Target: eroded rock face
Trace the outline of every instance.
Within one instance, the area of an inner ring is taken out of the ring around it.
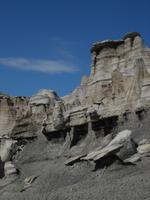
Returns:
[[[48,130],[54,130],[61,127],[63,123],[63,116],[62,112],[63,106],[62,101],[57,95],[54,91],[46,90],[40,90],[38,93],[30,98],[24,97],[14,97],[8,96],[1,94],[0,99],[0,136],[4,136],[3,135],[18,139],[21,138],[30,138],[37,137],[41,132],[43,123],[48,122],[47,127]]]
[[[5,96],[1,96],[0,103],[0,135],[3,135],[7,134],[7,135],[11,134],[12,129],[13,129],[15,122],[15,110],[13,108],[13,103],[9,97]]]
[[[28,98],[24,97],[12,97],[4,95],[1,95],[0,98],[0,136],[7,135],[7,136],[11,136],[12,133],[14,128],[15,128],[17,122],[23,120],[21,119],[25,119],[29,114],[30,116],[29,112],[30,110],[28,106]]]
[[[91,49],[92,59],[91,73],[89,77],[82,77],[81,85],[70,94],[61,98],[54,91],[48,90],[41,90],[36,94],[29,98],[23,97],[10,97],[7,95],[1,94],[0,99],[0,135],[8,135],[15,138],[30,138],[37,137],[43,131],[44,135],[49,134],[54,137],[59,132],[60,135],[65,133],[66,135],[74,127],[76,128],[72,130],[78,130],[70,137],[74,139],[74,135],[79,134],[78,138],[83,136],[76,132],[82,132],[82,126],[91,123],[97,123],[102,119],[115,116],[118,117],[124,113],[138,111],[142,109],[148,109],[150,102],[150,49],[145,47],[142,37],[139,33],[127,33],[121,40],[107,40],[95,43]],[[91,127],[84,136],[93,130],[92,124]]]
[[[0,199],[81,199],[100,199],[110,199],[115,192],[114,200],[119,197],[122,199],[132,199],[134,195],[140,193],[149,195],[149,171],[150,137],[149,133],[150,111],[150,49],[145,47],[142,39],[139,33],[129,33],[120,40],[115,41],[109,40],[104,41],[94,44],[91,50],[92,56],[92,60],[91,73],[89,77],[83,77],[81,81],[81,85],[70,94],[64,97],[59,97],[54,91],[48,90],[41,90],[30,98],[26,97],[12,97],[0,92],[0,193],[1,191]],[[148,198],[148,196],[139,195],[138,199]],[[137,165],[133,167],[125,167],[122,165]],[[92,169],[100,171],[91,174]],[[130,191],[130,197],[126,197]],[[122,188],[119,192],[117,188]],[[139,163],[136,161],[143,161]]]
[[[92,54],[92,60],[91,73],[89,78],[83,78],[80,87],[74,90],[70,95],[63,97],[64,102],[67,113],[69,113],[70,121],[70,125],[74,126],[79,124],[83,124],[89,121],[95,121],[101,118],[112,116],[115,114],[119,116],[127,111],[135,111],[140,109],[149,105],[150,91],[150,49],[146,48],[144,44],[143,40],[139,33],[128,33],[120,40],[116,41],[108,40],[100,42],[94,44],[91,50]]]
[[[12,155],[11,150],[12,150],[14,145],[17,141],[7,137],[1,137],[0,140],[0,163],[1,167],[0,172],[0,177],[3,178],[3,176],[9,176],[13,174],[16,174],[17,172],[16,168],[15,167],[12,163],[12,161],[11,163]]]

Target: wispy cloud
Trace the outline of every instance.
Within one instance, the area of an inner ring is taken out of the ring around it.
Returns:
[[[65,39],[58,36],[58,38],[56,35],[55,37],[51,37],[50,40],[51,43],[55,43],[54,44],[59,46],[60,47],[69,47],[74,45],[75,43],[73,41],[65,40]]]
[[[20,70],[37,71],[37,72],[53,74],[60,73],[73,73],[78,71],[78,68],[71,63],[66,62],[68,61],[58,60],[39,60],[35,59],[17,58],[0,58],[0,65],[6,66],[8,67],[15,68]]]
[[[58,49],[59,54],[63,56],[65,58],[71,60],[75,59],[75,55],[74,57],[69,51],[62,48],[58,48],[57,51]]]
[[[76,60],[75,54],[74,56],[72,53],[71,53],[74,48],[74,46],[77,44],[72,41],[68,41],[67,39],[67,41],[59,37],[54,37],[50,39],[51,45],[53,45],[53,51],[57,51],[55,52],[61,57],[65,59],[72,60]]]

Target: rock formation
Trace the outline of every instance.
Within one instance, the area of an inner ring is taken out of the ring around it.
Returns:
[[[150,49],[145,47],[142,37],[139,33],[134,32],[126,34],[121,40],[107,40],[100,42],[94,43],[91,49],[92,57],[91,73],[89,77],[84,76],[79,87],[74,90],[71,94],[61,98],[54,91],[46,90],[41,90],[35,95],[29,98],[25,97],[12,97],[2,94],[0,96],[0,135],[12,135],[18,138],[18,135],[22,135],[25,137],[34,137],[33,132],[40,132],[42,128],[45,134],[54,132],[71,129],[76,126],[87,124],[91,122],[95,122],[103,118],[114,116],[118,116],[126,112],[140,110],[149,106],[150,92]]]
[[[58,125],[55,131],[65,130],[66,132],[70,131],[72,138],[77,137],[78,133],[77,128],[82,130],[79,132],[84,132],[85,135],[91,132],[99,132],[94,130],[94,124],[99,123],[103,119],[109,118],[112,123],[115,116],[116,118],[128,112],[137,112],[143,109],[148,109],[150,102],[150,50],[144,46],[143,40],[139,33],[134,33],[130,33],[125,35],[122,40],[115,41],[109,40],[99,42],[94,44],[91,50],[92,56],[92,60],[91,73],[89,77],[84,77],[81,82],[81,85],[70,94],[62,98],[61,109],[58,122],[58,124],[60,120],[60,130]],[[45,134],[53,134],[54,129],[47,129],[47,127],[50,122],[50,118],[46,118],[44,126]],[[51,118],[52,124],[55,124],[53,120]],[[62,122],[64,126],[61,126]],[[104,135],[108,133],[105,132]]]
[[[67,199],[60,191],[53,197],[54,190],[58,187],[67,184],[68,178],[75,173],[74,178],[78,177],[76,171],[71,171],[71,175],[68,170],[77,170],[81,166],[81,173],[85,176],[87,172],[91,176],[89,168],[94,165],[94,171],[98,168],[105,168],[113,163],[118,162],[123,165],[134,165],[136,162],[149,156],[150,150],[150,134],[149,136],[150,108],[150,49],[146,47],[140,34],[136,32],[126,34],[121,40],[107,40],[100,42],[94,43],[91,49],[92,60],[90,77],[85,76],[82,78],[80,86],[71,93],[63,97],[59,97],[53,90],[41,90],[36,94],[30,97],[15,97],[0,93],[0,190],[11,184],[10,193],[14,195],[11,199],[19,198],[19,193],[13,191],[15,186],[17,191],[24,193],[32,188],[32,184],[35,191],[35,197],[29,197],[29,199],[48,199],[48,197],[42,197],[36,196],[41,189],[38,183],[38,179],[45,182],[50,180],[58,184],[53,186],[46,185],[45,188],[51,188],[50,199],[58,199],[56,195],[61,196],[61,200]],[[4,189],[2,199],[9,199],[9,189]],[[57,181],[57,176],[65,177],[66,183]],[[88,199],[99,199],[99,194],[95,197],[91,195]],[[50,178],[47,180],[42,173],[47,173]],[[14,178],[9,179],[14,176],[17,181],[13,184]],[[19,199],[28,199],[24,196]],[[43,188],[41,194],[45,193]],[[74,180],[70,182],[74,185]],[[69,196],[69,200],[74,198]],[[85,167],[82,171],[82,165]],[[16,176],[19,171],[20,175]],[[52,169],[51,176],[49,174]],[[53,181],[55,174],[57,175]],[[23,184],[21,188],[20,182]]]

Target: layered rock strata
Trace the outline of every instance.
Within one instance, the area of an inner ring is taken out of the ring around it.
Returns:
[[[68,95],[64,97],[59,97],[53,90],[41,90],[36,94],[31,97],[13,97],[0,93],[0,194],[0,199],[17,199],[21,200],[38,199],[100,199],[133,199],[140,200],[149,198],[150,194],[149,188],[150,140],[149,128],[150,118],[150,49],[146,47],[140,34],[135,32],[127,34],[120,40],[108,40],[95,43],[91,49],[92,57],[92,61],[91,72],[89,77],[84,76],[81,81],[81,85]]]
[[[63,102],[63,111],[59,112],[59,116],[64,123],[63,126],[55,130],[47,127],[50,122],[49,119],[45,121],[45,131],[50,134],[58,130],[63,131],[64,129],[70,132],[71,138],[77,138],[71,140],[78,140],[77,137],[84,137],[86,134],[91,133],[97,134],[102,128],[101,123],[108,122],[108,131],[104,130],[104,135],[111,131],[111,125],[113,127],[117,118],[129,112],[141,112],[149,107],[150,103],[150,48],[145,47],[143,39],[139,33],[134,32],[125,35],[121,40],[114,41],[113,39],[95,43],[91,49],[92,57],[91,73],[89,77],[83,77],[80,87],[76,88],[72,93],[62,98]]]
[[[66,140],[65,148],[71,147],[78,143],[82,138],[86,138],[87,141],[94,140],[99,135],[104,136],[110,133],[117,124],[118,119],[130,112],[137,112],[142,113],[142,111],[147,109],[150,105],[150,49],[144,46],[144,42],[140,34],[136,32],[126,34],[121,40],[107,40],[93,44],[91,49],[92,57],[91,73],[89,77],[84,76],[81,82],[81,85],[68,95],[64,97],[59,97],[54,91],[48,90],[42,90],[31,97],[11,97],[4,94],[0,94],[0,136],[6,135],[15,139],[35,138],[43,133],[48,140],[58,139],[62,141]]]

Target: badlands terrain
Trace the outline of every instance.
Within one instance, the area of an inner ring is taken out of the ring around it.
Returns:
[[[125,34],[120,40],[107,40],[94,43],[91,49],[92,61],[90,75],[82,78],[80,86],[71,93],[63,97],[59,97],[55,91],[42,89],[36,94],[30,97],[18,96],[10,96],[4,93],[0,93],[0,200],[111,200],[150,200],[150,48],[146,47],[142,36],[136,32]]]

